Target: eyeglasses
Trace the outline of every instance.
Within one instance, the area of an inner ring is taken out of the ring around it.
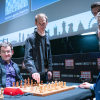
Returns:
[[[1,51],[2,55],[3,54],[7,53],[8,54],[12,52],[10,51]]]
[[[40,24],[42,23],[38,23],[38,25],[42,26],[46,26],[46,23]]]

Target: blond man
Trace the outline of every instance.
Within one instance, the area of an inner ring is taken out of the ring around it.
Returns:
[[[24,62],[26,67],[30,74],[32,78],[36,80],[38,84],[40,81],[40,79],[44,81],[45,83],[46,81],[46,77],[47,77],[49,81],[52,77],[52,59],[51,52],[50,43],[47,32],[45,29],[48,23],[47,18],[47,16],[45,14],[41,13],[35,16],[35,25],[38,27],[34,29],[34,33],[33,33],[26,39],[25,44],[25,53]],[[47,74],[46,76],[46,72],[47,70]]]

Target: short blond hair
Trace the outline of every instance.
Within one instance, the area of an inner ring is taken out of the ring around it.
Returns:
[[[39,18],[44,18],[45,17],[46,18],[46,22],[47,22],[47,18],[48,19],[46,15],[43,13],[39,13],[41,14],[37,14],[35,17],[35,21],[36,23]]]

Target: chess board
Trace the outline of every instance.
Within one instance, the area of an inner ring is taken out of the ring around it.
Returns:
[[[75,89],[75,88],[70,86],[66,86],[66,87],[52,90],[46,90],[42,92],[44,93],[40,93],[39,88],[37,91],[35,86],[34,88],[28,87],[26,90],[22,88],[21,89],[24,93],[28,92],[33,94],[35,96],[42,96],[42,97],[55,94],[58,93],[70,90]]]
[[[6,0],[5,7],[5,15],[7,15],[19,10],[23,8],[28,6],[28,0]]]
[[[13,82],[13,84],[12,88],[20,88],[24,93],[30,93],[34,95],[35,96],[42,96],[42,97],[54,94],[66,91],[70,90],[75,89],[75,87],[67,86],[66,87],[66,82],[60,81],[62,82],[59,81],[58,83],[56,79],[54,83],[52,80],[52,82],[47,84],[43,84],[43,81],[41,81],[41,85],[39,82],[38,85],[35,81],[33,85],[33,81],[32,79],[30,83],[30,81],[29,76],[27,80],[25,78],[24,83],[24,85],[22,85],[22,81],[20,81],[20,87],[19,84],[18,80],[16,83],[16,87],[15,86],[15,82]]]
[[[44,97],[44,96],[52,95],[57,93],[64,92],[64,91],[72,90],[72,89],[75,89],[75,87],[71,87],[71,86],[63,86],[62,88],[61,86],[56,86],[56,89],[55,86],[52,89],[51,86],[48,86],[53,84],[44,84],[39,86],[33,86],[31,87],[31,86],[30,87],[27,86],[26,88],[23,85],[21,89],[20,86],[18,87],[17,88],[20,88],[24,93],[30,93],[33,94],[34,96],[41,96]],[[45,86],[46,86],[46,87]],[[14,87],[13,88],[14,88]],[[16,88],[16,87],[15,88]]]

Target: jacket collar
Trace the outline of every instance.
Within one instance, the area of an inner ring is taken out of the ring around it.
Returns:
[[[8,63],[2,59],[1,58],[1,63],[5,65]],[[15,63],[11,60],[10,59],[10,64],[13,65]]]
[[[49,33],[45,30],[46,42],[49,46],[50,44],[50,42],[48,38],[48,34],[46,33]],[[43,37],[39,35],[37,31],[37,28],[35,28],[34,31],[35,34],[36,32],[36,37],[41,38]]]

